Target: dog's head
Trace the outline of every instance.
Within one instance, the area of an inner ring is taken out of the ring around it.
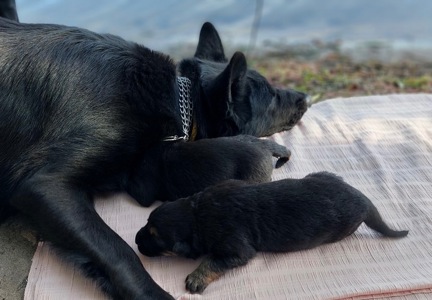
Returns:
[[[180,199],[174,202],[165,203],[160,206],[151,212],[146,225],[137,232],[135,241],[138,246],[139,251],[143,254],[150,257],[159,256],[179,256],[191,258],[196,258],[201,255],[200,251],[196,248],[197,239],[193,231],[194,225],[191,206],[183,199]]]
[[[199,41],[195,55],[196,60],[200,66],[202,92],[204,104],[208,112],[204,117],[208,119],[206,131],[207,137],[227,136],[241,134],[247,134],[257,136],[267,136],[279,132],[291,129],[301,118],[306,111],[310,101],[307,95],[298,91],[278,89],[271,86],[265,78],[256,71],[248,69],[246,59],[243,53],[237,52],[228,60],[225,56],[221,40],[216,30],[211,23],[205,23],[201,29]]]

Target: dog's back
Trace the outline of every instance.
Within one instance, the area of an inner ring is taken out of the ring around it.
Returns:
[[[102,37],[86,31],[54,25],[21,24],[0,18],[0,102],[0,146],[1,178],[14,181],[41,167],[48,158],[55,160],[57,154],[59,159],[78,144],[83,151],[88,151],[87,147],[96,147],[96,138],[89,146],[87,137],[98,137],[98,139],[116,139],[122,129],[115,126],[118,113],[112,109],[121,109],[121,104],[114,108],[114,100],[117,96],[121,99],[118,89],[105,84],[107,82],[120,82],[121,78],[119,73],[113,71],[109,57],[104,60],[100,59],[103,55],[91,55],[96,51],[105,51],[96,47],[104,44]],[[99,76],[112,77],[103,82],[98,80]],[[17,49],[21,50],[25,57],[17,53]],[[86,86],[92,81],[91,90]],[[73,44],[80,44],[80,47],[72,47]],[[113,58],[116,53],[107,54]],[[104,93],[108,97],[99,97]]]
[[[91,41],[85,32],[55,25],[20,24],[0,18],[0,140],[0,184],[4,196],[9,197],[13,188],[22,179],[31,175],[46,164],[47,160],[63,161],[68,159],[67,154],[78,147],[84,152],[88,152],[90,147],[97,147],[96,141],[89,145],[86,137],[99,136],[103,139],[118,135],[117,128],[113,126],[115,115],[105,110],[110,106],[106,103],[92,103],[89,99],[92,93],[99,94],[98,87],[112,93],[109,86],[94,85],[92,91],[85,87],[87,83],[80,74],[88,74],[86,80],[98,82],[96,77],[106,73],[106,76],[116,76],[111,72],[95,70],[89,74],[88,70],[101,63],[92,59],[91,50],[83,49],[92,42],[96,44],[97,37],[93,36]],[[87,62],[79,65],[79,69],[74,64],[74,60],[87,60]],[[74,43],[82,43],[82,47],[69,47]],[[97,101],[109,99],[101,97]],[[121,78],[113,78],[114,81]]]
[[[73,181],[78,185],[97,187],[114,173],[119,174],[122,169],[128,168],[141,151],[165,135],[164,131],[177,132],[180,121],[175,106],[175,93],[170,83],[175,84],[175,67],[168,57],[117,37],[109,35],[101,35],[82,29],[57,25],[35,24],[21,24],[0,17],[0,184],[2,191],[0,198],[0,210],[5,211],[9,199],[22,180],[29,178],[43,168],[47,171],[59,172],[58,176]],[[151,78],[155,83],[144,84]]]

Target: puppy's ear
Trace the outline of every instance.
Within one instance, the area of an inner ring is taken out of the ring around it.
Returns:
[[[207,22],[203,24],[201,29],[200,34],[198,45],[194,56],[197,58],[204,59],[217,62],[226,62],[227,60],[225,56],[224,51],[221,40],[218,33],[215,28],[211,23]]]

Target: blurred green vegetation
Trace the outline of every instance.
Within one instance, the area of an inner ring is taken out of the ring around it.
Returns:
[[[401,93],[432,93],[432,62],[406,52],[397,59],[388,45],[373,43],[365,44],[360,50],[361,59],[355,49],[350,51],[342,51],[339,43],[322,43],[318,41],[314,41],[307,45],[287,46],[280,45],[262,55],[249,59],[249,64],[263,75],[274,85],[279,87],[296,89],[308,93],[313,97],[314,101],[318,101],[331,98],[370,95]],[[392,53],[393,60],[387,60],[386,53]]]

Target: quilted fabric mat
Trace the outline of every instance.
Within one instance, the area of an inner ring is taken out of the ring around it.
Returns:
[[[309,173],[324,170],[336,173],[371,198],[389,225],[396,229],[410,229],[408,237],[400,239],[382,238],[363,225],[351,236],[337,243],[325,245],[311,250],[283,254],[261,253],[247,265],[231,271],[210,285],[202,295],[189,295],[184,288],[184,279],[200,262],[173,257],[149,258],[139,255],[145,267],[158,284],[178,299],[376,299],[432,299],[432,95],[418,94],[414,95],[389,95],[327,100],[311,107],[299,125],[291,131],[273,135],[269,138],[289,146],[292,152],[292,159],[283,167],[274,171],[273,180],[290,177],[299,178]],[[79,271],[60,260],[47,243],[40,243],[34,257],[25,294],[25,299],[106,299],[93,283],[82,276]],[[135,233],[145,224],[150,211],[156,207],[142,208],[126,194],[120,194],[109,198],[96,200],[97,209],[104,220],[138,252],[134,240]]]

